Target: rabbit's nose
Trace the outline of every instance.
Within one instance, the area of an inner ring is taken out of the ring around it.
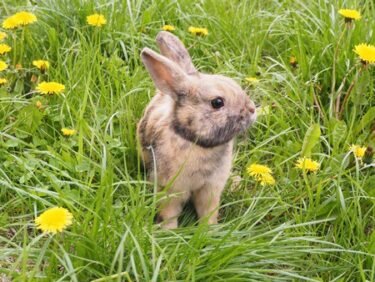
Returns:
[[[251,101],[246,105],[248,110],[251,114],[254,114],[256,110],[255,104]]]
[[[240,114],[240,118],[241,122],[242,120],[246,120],[254,116],[256,111],[254,107],[250,107],[248,106],[241,109]]]
[[[255,112],[255,106],[254,105],[250,105],[248,108],[249,112],[252,114],[256,113]]]

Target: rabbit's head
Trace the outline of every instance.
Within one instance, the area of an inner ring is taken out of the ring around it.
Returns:
[[[156,39],[162,55],[147,48],[142,49],[141,57],[157,88],[161,91],[162,95],[168,95],[174,100],[171,121],[171,128],[180,136],[203,147],[214,147],[228,142],[241,132],[247,129],[256,119],[255,105],[235,81],[225,76],[205,74],[198,72],[192,63],[188,52],[180,40],[171,33],[162,31],[158,35]]]

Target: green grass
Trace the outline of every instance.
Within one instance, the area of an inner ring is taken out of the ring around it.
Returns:
[[[373,281],[375,277],[374,254],[375,250],[374,213],[375,180],[374,165],[369,151],[363,163],[356,161],[348,148],[351,143],[375,148],[375,66],[369,66],[358,76],[361,64],[352,49],[361,42],[374,44],[375,6],[373,1],[304,1],[300,0],[230,1],[205,0],[201,1],[131,0],[95,1],[69,0],[23,1],[5,0],[0,5],[1,19],[21,10],[33,11],[39,21],[21,30],[9,32],[6,41],[13,49],[4,59],[11,66],[0,74],[10,82],[0,89],[0,280],[9,281],[329,281]],[[153,184],[147,182],[137,153],[136,124],[154,92],[154,86],[140,60],[140,50],[146,46],[156,49],[154,38],[165,23],[176,25],[176,33],[189,49],[197,67],[204,72],[226,74],[241,83],[257,104],[269,109],[249,132],[237,139],[232,175],[222,198],[219,224],[214,226],[198,225],[192,208],[187,207],[181,218],[181,228],[171,231],[162,231],[154,223],[159,196],[153,193]],[[51,206],[61,206],[70,210],[74,217],[73,226],[55,236],[43,235],[34,225],[35,217]],[[255,162],[267,165],[274,171],[276,186],[262,187],[246,174],[246,166]],[[34,92],[36,84],[30,80],[34,74],[38,79],[62,82],[66,88],[64,95],[44,97]],[[303,151],[322,164],[317,174],[303,175],[294,164]],[[349,30],[337,12],[342,7],[361,9],[362,18]],[[98,30],[86,24],[86,16],[97,11],[103,13],[109,22]],[[333,106],[340,92],[342,101],[356,75],[357,80],[341,115]],[[48,59],[52,66],[43,76],[31,65],[32,59]],[[187,33],[189,25],[208,27],[208,37],[197,38]],[[62,137],[61,127],[74,127],[78,133],[70,138]],[[260,81],[254,88],[245,83],[246,76],[256,76]],[[291,56],[297,57],[298,67],[294,68],[288,63]],[[306,134],[314,125],[319,135]],[[41,111],[34,104],[39,100],[44,105]],[[22,64],[22,70],[15,69],[16,64]]]

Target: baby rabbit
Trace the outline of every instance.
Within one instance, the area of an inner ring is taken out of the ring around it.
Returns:
[[[138,125],[137,133],[142,149],[141,153],[150,181],[157,180],[157,184],[160,190],[167,186],[167,198],[161,202],[158,218],[161,222],[163,228],[170,229],[177,228],[179,216],[186,201],[191,197],[195,206],[199,218],[207,220],[209,224],[217,223],[218,211],[220,197],[230,173],[233,147],[233,138],[238,134],[246,130],[256,119],[255,105],[237,83],[231,79],[220,75],[211,75],[198,72],[194,66],[188,52],[181,41],[175,36],[168,32],[162,31],[156,36],[156,41],[160,49],[161,55],[148,48],[144,48],[141,53],[141,57],[158,91],[147,107],[143,117]]]

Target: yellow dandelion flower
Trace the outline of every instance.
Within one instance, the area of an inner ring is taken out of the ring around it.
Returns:
[[[44,71],[50,67],[48,66],[50,66],[48,61],[44,60],[33,60],[32,64],[36,67],[42,71]]]
[[[2,55],[11,51],[12,48],[8,45],[6,44],[0,44],[0,55]]]
[[[167,31],[174,31],[175,29],[176,28],[172,25],[164,25],[162,28],[162,30]]]
[[[251,176],[256,177],[261,176],[267,174],[271,174],[272,172],[272,170],[268,167],[267,166],[254,163],[254,164],[249,165],[247,168],[247,173]]]
[[[270,185],[274,185],[276,181],[272,175],[272,170],[268,167],[264,165],[260,165],[255,163],[250,165],[247,168],[247,173],[251,176],[255,178],[262,186]]]
[[[359,11],[355,10],[347,9],[341,9],[337,12],[344,17],[346,21],[358,20],[361,19],[361,15]]]
[[[62,84],[55,82],[42,82],[37,85],[36,90],[40,93],[45,95],[52,94],[60,94],[65,88],[66,87]]]
[[[0,86],[5,85],[8,81],[8,80],[4,78],[0,78]]]
[[[52,233],[54,234],[58,232],[62,232],[65,229],[70,225],[72,224],[73,216],[67,209],[59,207],[53,207],[44,212],[35,219],[35,223],[36,223],[38,229],[42,230],[45,233]]]
[[[37,17],[32,13],[24,11],[22,11],[20,12],[15,14],[14,17],[16,18],[16,22],[17,20],[19,26],[24,26],[28,25],[37,21]]]
[[[0,41],[4,40],[7,36],[8,35],[4,32],[0,32]]]
[[[358,55],[363,62],[368,63],[375,63],[375,46],[373,45],[367,44],[361,43],[363,44],[356,45],[353,51]]]
[[[75,135],[77,131],[75,129],[63,128],[62,127],[61,132],[62,132],[64,136],[70,136]]]
[[[208,34],[208,30],[207,28],[203,28],[190,26],[188,29],[188,31],[194,35],[199,36],[207,36]]]
[[[320,166],[320,165],[318,162],[314,161],[313,160],[309,158],[303,157],[304,158],[299,158],[296,163],[296,167],[307,172],[315,172],[319,170]]]
[[[105,15],[94,13],[96,14],[89,15],[86,19],[88,24],[92,26],[95,26],[100,27],[106,24],[106,20],[104,16]]]
[[[352,153],[353,151],[354,156],[359,159],[362,159],[364,156],[367,149],[367,147],[362,147],[358,145],[354,145],[354,144],[349,147],[349,148]]]
[[[8,66],[5,62],[0,60],[0,71],[2,71],[8,68]]]
[[[5,19],[2,24],[2,27],[6,29],[14,29],[19,27],[28,25],[37,21],[37,17],[32,13],[24,11],[21,11]]]
[[[258,83],[260,81],[255,77],[246,77],[245,80],[247,82],[251,85],[254,85]]]
[[[12,17],[9,17],[2,22],[2,27],[5,29],[14,29],[18,27],[19,26],[17,20],[16,22],[16,18],[14,16],[10,16]]]
[[[256,177],[256,180],[259,181],[262,186],[270,185],[274,185],[276,181],[275,181],[274,177],[270,174],[269,173],[265,173],[260,176]]]

